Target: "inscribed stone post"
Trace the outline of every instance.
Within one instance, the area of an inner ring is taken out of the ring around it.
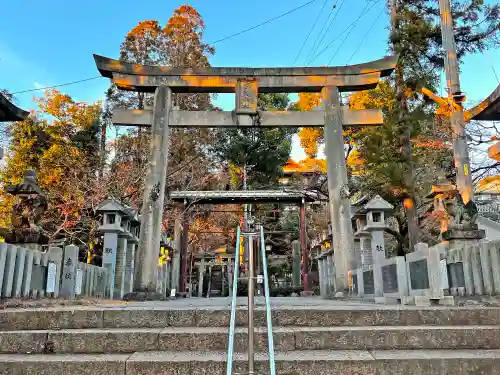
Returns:
[[[79,250],[77,246],[73,245],[69,245],[64,248],[63,264],[62,273],[62,282],[60,294],[62,298],[75,299],[76,272],[78,260],[78,256]]]
[[[48,269],[47,288],[47,293],[53,293],[53,296],[57,298],[60,293],[63,263],[63,249],[58,247],[50,247],[48,251]],[[52,290],[54,292],[48,292]]]
[[[171,88],[164,86],[159,86],[155,92],[151,142],[150,147],[151,152],[146,181],[141,219],[141,223],[138,263],[135,286],[136,290],[156,290],[157,272],[156,262],[161,240],[161,229],[166,179],[166,170],[168,163],[169,125],[169,119],[171,107]]]
[[[125,277],[127,257],[127,239],[124,234],[120,234],[118,237],[117,249],[116,264],[115,278],[114,282],[115,296],[122,299],[125,293]]]
[[[110,292],[109,298],[113,300],[114,292],[115,278],[116,266],[116,262],[118,242],[118,235],[119,234],[115,233],[108,232],[104,234],[103,247],[103,253],[102,264],[103,268],[107,269],[108,273],[108,277],[106,289]]]
[[[333,244],[335,264],[335,286],[337,291],[344,291],[347,287],[347,282],[348,270],[354,268],[354,244],[351,220],[350,206],[347,173],[344,150],[344,143],[342,123],[342,110],[339,95],[338,87],[323,87],[322,94],[324,104],[325,116],[324,139],[325,137],[325,152],[327,160],[329,203],[333,235]]]
[[[0,297],[2,296],[3,282],[5,269],[6,265],[7,255],[7,244],[5,243],[0,243]]]
[[[133,286],[134,275],[135,255],[135,249],[136,243],[128,241],[127,244],[127,250],[125,270],[125,293],[129,293],[132,292]]]
[[[18,247],[17,250],[17,254],[15,268],[14,276],[13,291],[13,297],[21,297],[22,293],[22,286],[24,275],[24,271],[26,260],[26,248]]]

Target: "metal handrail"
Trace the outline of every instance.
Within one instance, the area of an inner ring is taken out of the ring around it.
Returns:
[[[232,294],[231,313],[229,335],[228,341],[227,364],[226,375],[232,375],[232,370],[234,347],[234,340],[236,321],[236,312],[237,290],[237,285],[239,265],[240,245],[240,228],[238,225],[237,232],[237,237],[235,255],[235,261],[233,273],[233,285]]]
[[[265,246],[264,233],[262,226],[260,229],[260,240],[262,259],[263,276],[265,297],[266,313],[267,324],[268,340],[269,362],[270,375],[276,375],[275,356],[274,349],[273,332],[272,325],[271,308],[270,301],[269,284],[267,262]]]

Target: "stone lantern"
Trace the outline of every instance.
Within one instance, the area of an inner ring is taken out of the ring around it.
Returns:
[[[40,245],[48,244],[48,237],[44,235],[41,226],[41,220],[48,206],[45,196],[36,181],[36,173],[30,170],[26,172],[24,179],[21,183],[7,187],[5,191],[16,198],[12,210],[11,217],[12,229],[0,228],[0,235],[4,237],[5,241],[13,244],[24,243],[33,245],[35,249],[39,249]]]
[[[384,235],[385,229],[389,228],[388,220],[389,214],[394,208],[390,203],[386,201],[378,195],[377,195],[364,205],[363,210],[366,214],[366,221],[364,231],[371,233],[371,242],[372,258],[375,264],[377,260],[386,258]]]
[[[112,198],[108,198],[97,207],[96,212],[102,214],[102,218],[98,230],[102,233],[104,238],[103,243],[103,249],[102,266],[108,270],[109,280],[109,296],[112,300],[118,293],[121,298],[123,274],[123,253],[126,251],[123,249],[124,241],[126,245],[126,236],[124,237],[126,230],[122,225],[128,226],[127,221],[127,211],[126,207],[116,200]],[[119,266],[117,271],[117,262]]]

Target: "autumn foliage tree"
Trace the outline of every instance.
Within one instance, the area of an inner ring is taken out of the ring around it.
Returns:
[[[177,8],[165,26],[154,20],[142,21],[127,34],[120,48],[120,59],[126,62],[149,65],[161,65],[179,68],[209,67],[209,57],[214,54],[215,48],[203,42],[205,24],[201,15],[192,6],[184,5]],[[170,190],[206,190],[220,185],[220,179],[213,166],[214,162],[208,150],[208,146],[214,143],[214,133],[207,129],[170,129],[170,147],[166,198]],[[114,197],[141,209],[145,176],[149,153],[149,131],[143,130],[129,130],[127,134],[120,134],[112,143],[114,156],[109,162],[110,177],[108,186]],[[139,109],[153,105],[151,94],[134,93],[118,90],[112,83],[107,93],[106,112],[108,120],[114,108]],[[173,106],[183,110],[214,110],[211,95],[203,93],[191,93],[187,94],[173,93]],[[174,221],[180,214],[167,198],[165,204],[163,230],[172,234]],[[223,214],[217,214],[204,224],[201,214],[191,208],[189,212],[193,221],[202,222],[200,228],[220,221],[221,228],[225,226],[226,219]],[[191,242],[191,248],[201,249],[203,242],[196,235]]]
[[[27,170],[35,170],[39,184],[47,196],[49,208],[41,223],[43,231],[52,240],[63,238],[74,243],[82,244],[87,242],[92,232],[94,223],[94,208],[104,196],[97,173],[99,164],[98,156],[101,103],[89,104],[75,102],[71,97],[55,90],[47,90],[44,97],[37,99],[38,111],[33,111],[25,121],[10,123],[8,127],[11,143],[6,156],[6,163],[0,172],[0,181],[3,187],[21,182]],[[8,225],[13,199],[1,190],[0,208],[4,225]]]

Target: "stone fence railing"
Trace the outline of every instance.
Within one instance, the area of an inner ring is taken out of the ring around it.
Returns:
[[[63,249],[58,247],[50,247],[47,252],[40,251],[33,246],[26,245],[26,247],[3,243],[0,243],[0,298],[29,298],[58,297],[69,299],[85,296],[92,296],[106,298],[109,294],[107,269],[79,262],[78,261],[78,247],[74,245],[67,246]]]
[[[368,298],[374,298],[376,302],[388,302],[392,300],[399,300],[402,304],[434,300],[441,301],[450,301],[451,296],[464,296],[500,294],[500,241],[489,242],[485,241],[463,245],[459,247],[450,249],[448,244],[444,243],[431,247],[421,243],[417,245],[414,252],[408,254],[404,257],[393,257],[371,265],[351,270],[351,295]],[[325,285],[325,282],[319,284]]]
[[[450,293],[453,295],[485,295],[500,294],[500,241],[493,241],[467,245],[463,247],[448,250],[447,262],[448,266],[450,282]]]

